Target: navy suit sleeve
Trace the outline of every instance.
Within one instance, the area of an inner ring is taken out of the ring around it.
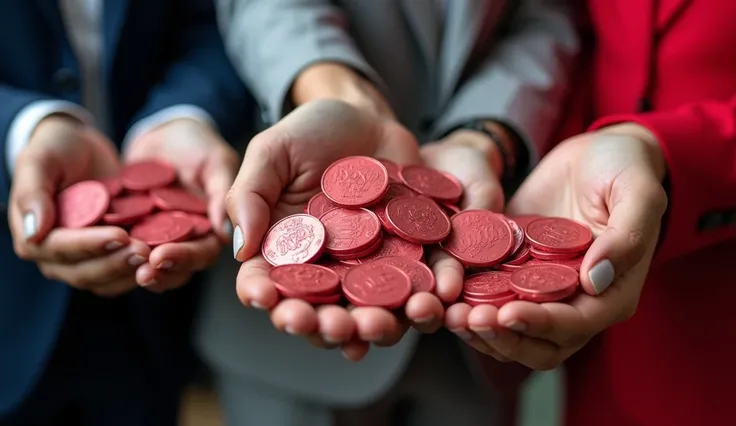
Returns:
[[[6,144],[10,127],[18,113],[31,103],[38,101],[52,99],[47,95],[31,91],[17,89],[11,86],[0,83],[0,205],[7,204],[8,202],[11,177],[7,169]]]
[[[180,20],[174,42],[175,58],[165,73],[162,82],[153,88],[146,103],[133,122],[134,123],[168,107],[185,104],[193,105],[203,109],[214,119],[224,137],[230,141],[241,135],[243,130],[243,124],[250,114],[251,99],[242,81],[236,73],[225,51],[224,44],[218,29],[213,0],[186,0],[180,11]]]

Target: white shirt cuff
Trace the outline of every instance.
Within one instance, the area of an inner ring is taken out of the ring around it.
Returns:
[[[6,150],[6,165],[9,175],[12,176],[17,158],[23,149],[28,143],[30,138],[38,124],[45,118],[51,115],[61,113],[69,115],[79,120],[83,123],[89,125],[93,124],[92,116],[85,109],[78,105],[71,102],[58,100],[45,100],[31,103],[24,108],[16,115],[9,128],[5,146]]]
[[[142,135],[164,124],[177,119],[190,119],[195,120],[210,126],[217,131],[217,126],[213,118],[203,109],[193,105],[183,104],[166,108],[143,119],[134,124],[128,132],[122,144],[121,152],[125,152],[130,143]]]

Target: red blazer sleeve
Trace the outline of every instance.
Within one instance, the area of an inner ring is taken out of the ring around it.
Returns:
[[[634,122],[647,128],[657,137],[668,165],[669,191],[669,205],[661,245],[657,254],[657,260],[662,261],[703,249],[730,239],[736,239],[736,95],[728,102],[704,102],[686,105],[676,110],[606,117],[594,123],[591,130],[623,122]]]

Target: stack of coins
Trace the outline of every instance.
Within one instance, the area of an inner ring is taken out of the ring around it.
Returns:
[[[57,226],[63,228],[83,228],[98,225],[119,226],[129,230],[131,237],[139,240],[152,247],[171,242],[179,242],[202,237],[208,235],[213,228],[206,216],[207,206],[204,201],[177,185],[178,178],[176,172],[170,165],[157,161],[146,161],[127,165],[118,176],[108,178],[98,181],[91,180],[79,182],[61,191],[57,197]]]
[[[465,266],[467,271],[462,296],[463,301],[471,305],[490,304],[497,306],[519,299],[540,302],[562,301],[575,293],[579,286],[578,272],[582,258],[593,240],[592,232],[587,226],[568,219],[527,216],[512,218],[486,210],[460,210],[458,206],[464,190],[457,179],[443,172],[417,165],[401,166],[389,161],[363,157],[348,157],[336,162],[325,170],[321,182],[322,191],[311,198],[302,213],[289,216],[274,224],[262,242],[262,255],[273,266],[271,277],[283,297],[297,297],[314,304],[346,302],[359,306],[376,306],[391,309],[401,308],[412,293],[435,290],[435,278],[425,262],[425,246],[439,246]]]

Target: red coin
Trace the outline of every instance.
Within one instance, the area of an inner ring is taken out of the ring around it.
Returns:
[[[583,254],[587,251],[579,252],[563,253],[547,252],[539,250],[531,246],[530,251],[531,256],[537,259],[544,260],[559,260],[570,259],[585,255]]]
[[[198,238],[208,235],[212,229],[212,226],[208,218],[204,216],[182,212],[170,212],[175,215],[179,215],[185,217],[192,222],[193,226],[193,237]]]
[[[525,232],[513,219],[505,218],[508,223],[513,235],[514,239],[514,246],[511,252],[512,255],[516,253],[522,246],[525,242]]]
[[[331,254],[346,255],[363,252],[376,244],[381,232],[381,225],[376,215],[367,209],[352,210],[341,208],[337,208],[328,211],[319,218],[326,231],[325,251]]]
[[[511,286],[512,290],[518,294],[520,298],[533,301],[544,302],[561,300],[574,293],[579,283],[579,279],[578,272],[574,269],[567,266],[552,264],[526,266],[512,273],[510,279]]]
[[[311,304],[316,305],[321,305],[336,304],[342,299],[342,295],[338,293],[333,295],[311,295],[302,297],[301,299]]]
[[[170,165],[159,161],[151,160],[153,161],[145,161],[129,164],[122,170],[121,177],[121,181],[124,188],[133,191],[143,191],[155,188],[168,186],[175,181],[177,177],[176,172]]]
[[[448,215],[449,216],[451,216],[460,212],[462,210],[457,206],[452,204],[444,203],[440,203],[440,205],[445,211]]]
[[[524,264],[521,266],[529,266],[538,265],[555,264],[560,265],[567,266],[579,271],[583,261],[584,257],[583,256],[571,259],[553,260],[543,260],[531,258]]]
[[[333,209],[339,207],[328,199],[324,193],[320,192],[312,197],[309,201],[306,208],[306,213],[307,213],[318,218],[328,211]]]
[[[110,203],[110,196],[104,184],[97,181],[82,181],[68,187],[59,193],[56,200],[58,215],[57,219],[59,226],[66,228],[81,228],[93,225],[99,221],[107,210]]]
[[[340,284],[340,278],[338,274],[332,270],[323,266],[311,264],[290,264],[277,266],[271,269],[269,273],[270,278],[279,292],[286,297],[297,297],[317,295],[330,295],[338,291]]]
[[[416,244],[431,244],[441,242],[450,234],[451,228],[450,220],[441,208],[431,199],[424,197],[398,197],[391,200],[386,207],[386,215],[396,235]]]
[[[117,197],[123,190],[122,182],[119,176],[113,176],[115,177],[110,177],[98,180],[107,188],[108,192],[112,198]]]
[[[110,225],[117,225],[121,226],[130,225],[152,212],[154,208],[154,204],[150,197],[143,195],[133,195],[114,199],[110,203],[108,211],[103,217],[103,221]]]
[[[188,213],[203,214],[207,214],[207,206],[206,202],[183,189],[179,188],[155,188],[150,190],[150,195],[156,206],[162,210],[173,210],[186,212]]]
[[[266,261],[275,266],[287,264],[310,263],[320,258],[324,248],[326,231],[319,219],[307,214],[294,214],[279,221],[270,228],[265,237],[262,244],[262,253]]]
[[[322,191],[331,201],[340,206],[348,208],[357,208],[369,206],[378,202],[385,194],[388,188],[389,177],[386,168],[378,161],[369,157],[355,156],[339,160],[328,167],[323,174],[321,182]]]
[[[394,256],[406,257],[418,261],[422,261],[424,257],[424,250],[422,245],[411,243],[395,236],[384,236],[381,247],[374,253],[366,257],[359,259],[357,263],[367,263],[371,261],[385,257]]]
[[[343,279],[345,275],[349,270],[353,268],[353,266],[345,263],[330,261],[323,261],[319,264],[337,273],[341,280]]]
[[[336,252],[329,253],[331,257],[337,260],[343,261],[350,260],[355,260],[355,265],[360,263],[359,259],[365,257],[369,256],[379,250],[382,244],[383,237],[381,233],[379,233],[375,241],[371,245],[364,248],[359,251],[353,251],[340,253]]]
[[[539,250],[560,253],[572,253],[581,252],[587,249],[591,244],[593,240],[592,232],[589,227],[569,219],[549,217],[550,218],[539,218],[531,222],[527,227],[527,239],[530,245]]]
[[[463,284],[463,295],[480,299],[491,299],[506,296],[514,292],[511,288],[510,279],[511,273],[500,271],[492,271],[472,275],[465,278]]]
[[[408,299],[412,291],[411,281],[408,275],[397,267],[383,263],[372,262],[354,267],[346,275],[342,285],[344,295],[351,303],[357,306],[369,306],[382,307],[386,309],[395,309],[401,307]]]
[[[467,295],[463,295],[463,301],[471,306],[490,305],[500,308],[507,303],[516,300],[518,296],[514,293],[503,296],[500,296],[496,298],[477,298]]]
[[[401,168],[399,173],[402,180],[407,186],[420,194],[444,203],[454,204],[461,198],[463,191],[462,187],[456,179],[452,179],[442,172],[418,165],[408,165]]]
[[[543,217],[539,215],[520,215],[522,216],[517,216],[510,218],[513,220],[526,232],[526,231],[528,224],[537,219]]]
[[[186,240],[192,234],[194,226],[190,219],[170,212],[161,212],[148,217],[133,226],[130,232],[131,237],[142,241],[151,247],[153,247],[167,243],[180,242]]]
[[[400,183],[401,179],[399,175],[400,166],[393,162],[389,160],[383,159],[378,159],[379,162],[384,165],[387,170],[390,182],[396,182]]]
[[[526,245],[525,245],[515,253],[509,258],[504,260],[503,265],[508,265],[517,266],[522,264],[526,262],[530,259],[531,255],[530,248]]]
[[[378,217],[385,231],[393,234],[393,230],[385,214],[386,206],[392,199],[403,196],[408,197],[415,197],[419,195],[402,183],[390,183],[387,192],[379,203],[374,206],[374,211]]]
[[[433,292],[435,288],[435,278],[428,266],[416,260],[405,257],[383,257],[373,262],[388,264],[397,267],[406,273],[410,279],[413,293],[422,292]]]
[[[488,267],[496,265],[508,256],[514,245],[514,239],[508,223],[502,216],[487,210],[467,210],[454,215],[451,220],[452,230],[447,240],[442,243],[443,248],[451,255],[467,266],[480,267]]]

